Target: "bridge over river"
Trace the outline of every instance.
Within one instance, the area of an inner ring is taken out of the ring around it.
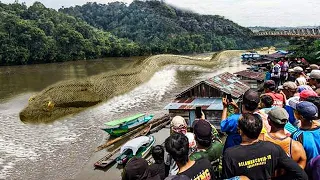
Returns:
[[[298,37],[315,38],[320,38],[320,27],[316,27],[318,28],[298,28],[283,30],[274,30],[266,31],[254,32],[255,36],[281,36],[294,37]]]

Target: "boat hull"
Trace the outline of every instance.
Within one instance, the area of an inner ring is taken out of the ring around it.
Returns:
[[[131,130],[136,128],[144,124],[145,124],[150,121],[153,117],[152,115],[146,117],[142,120],[138,120],[134,123],[132,123],[128,124],[113,128],[103,128],[104,131],[110,134],[110,136],[117,137],[121,136],[125,134]]]

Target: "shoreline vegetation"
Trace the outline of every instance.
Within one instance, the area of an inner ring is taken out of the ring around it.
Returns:
[[[214,15],[203,15],[179,9],[159,1],[134,1],[130,4],[115,2],[107,4],[88,3],[82,6],[78,6],[56,10],[47,8],[39,1],[28,7],[23,3],[4,4],[0,3],[1,14],[0,19],[0,66],[35,64],[95,59],[109,57],[146,56],[160,54],[185,54],[218,51],[229,49],[249,49],[286,43],[284,39],[280,38],[260,37],[253,37],[252,31],[220,16]]]

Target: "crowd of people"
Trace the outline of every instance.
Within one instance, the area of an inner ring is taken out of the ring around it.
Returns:
[[[320,70],[318,65],[307,65],[296,60],[289,61],[283,57],[279,62],[274,61],[268,69],[263,87],[257,90],[251,89],[245,92],[239,104],[228,98],[223,98],[223,108],[220,127],[222,132],[227,135],[224,144],[220,139],[214,126],[206,119],[204,113],[196,114],[196,119],[191,126],[191,132],[187,132],[187,123],[183,117],[177,116],[172,119],[170,126],[171,131],[163,146],[155,146],[152,150],[152,156],[156,163],[149,165],[143,158],[134,158],[130,160],[124,169],[123,179],[128,180],[180,180],[207,180],[214,179],[245,180],[283,179],[298,180],[320,180],[320,122],[318,117],[320,105]],[[228,115],[228,111],[231,107],[234,113]]]

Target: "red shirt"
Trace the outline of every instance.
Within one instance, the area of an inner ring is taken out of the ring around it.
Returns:
[[[283,94],[272,92],[268,93],[265,94],[268,95],[272,97],[274,101],[273,107],[274,106],[283,108],[285,104],[284,100],[285,101]]]
[[[283,66],[283,62],[281,61],[278,63],[280,66],[281,68]]]

